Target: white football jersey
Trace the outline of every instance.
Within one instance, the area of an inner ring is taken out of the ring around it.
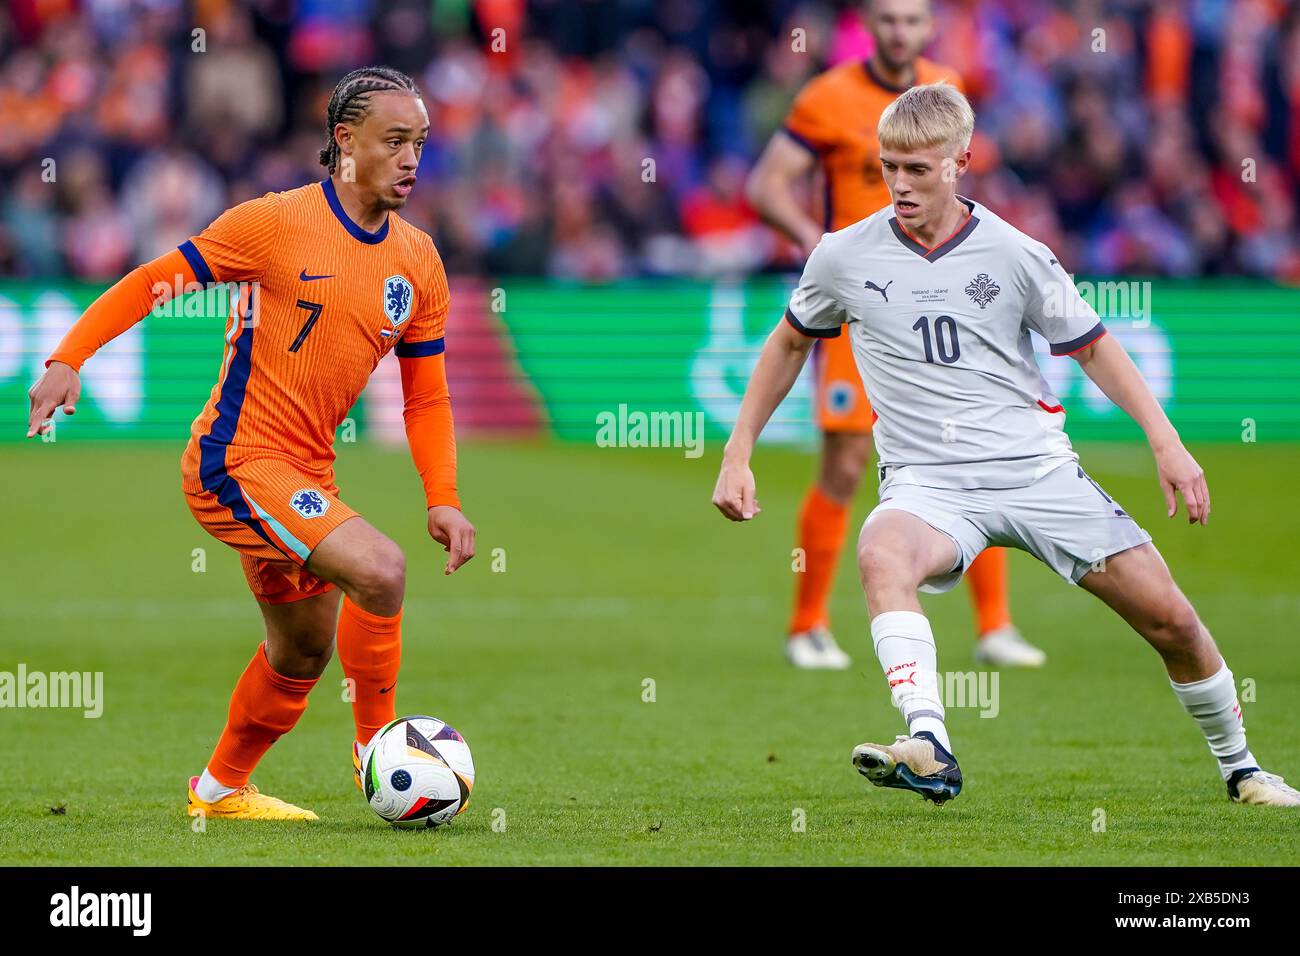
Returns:
[[[1068,355],[1096,341],[1106,332],[1094,309],[1080,297],[1070,277],[1047,247],[1022,233],[978,203],[959,197],[971,213],[956,233],[930,250],[909,235],[897,220],[892,205],[838,232],[826,234],[809,258],[785,318],[805,335],[835,337],[847,326],[855,359],[877,418],[873,428],[882,481],[962,489],[1022,487],[1076,455],[1063,429],[1064,411],[1038,369],[1029,335],[1031,328],[1045,337],[1054,355]]]

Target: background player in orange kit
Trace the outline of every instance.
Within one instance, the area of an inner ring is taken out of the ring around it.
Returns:
[[[826,232],[846,228],[892,202],[881,172],[875,129],[885,108],[909,86],[944,81],[962,88],[957,73],[919,56],[931,39],[933,27],[929,0],[868,0],[863,19],[876,44],[870,60],[844,62],[809,81],[797,96],[783,128],[771,139],[749,179],[747,197],[765,221],[790,235],[806,258]],[[823,439],[819,475],[804,501],[799,517],[798,544],[805,556],[805,570],[797,576],[795,608],[788,628],[787,657],[797,667],[843,669],[851,663],[829,631],[828,601],[838,560],[846,537],[852,501],[871,456],[872,411],[849,346],[848,336],[819,341],[814,352],[817,412]],[[1042,666],[1046,654],[1024,641],[1011,622],[1007,594],[1006,551],[990,547],[971,566],[967,574],[978,619],[977,661],[1000,666]],[[794,185],[819,167],[824,181],[824,228],[802,208]]]
[[[244,572],[265,620],[266,635],[234,690],[225,727],[204,773],[189,780],[188,812],[241,819],[316,819],[316,814],[259,792],[248,777],[268,748],[295,725],[336,644],[344,674],[355,683],[353,769],[357,774],[365,742],[394,717],[406,562],[400,548],[342,502],[333,478],[333,436],[380,360],[391,349],[399,355],[407,439],[425,488],[429,532],[450,554],[445,573],[451,574],[474,555],[474,528],[461,512],[456,487],[455,439],[443,354],[449,295],[442,263],[430,237],[395,215],[409,196],[430,122],[413,80],[394,70],[376,66],[351,72],[336,85],[327,110],[328,143],[319,157],[331,174],[324,181],[245,202],[227,211],[200,235],[133,271],[93,302],[46,362],[47,371],[32,389],[28,437],[47,431],[57,406],[72,415],[80,392],[79,368],[98,348],[139,321],[178,288],[196,283],[235,283],[220,374],[182,457],[182,486],[188,505],[204,529],[240,552]]]

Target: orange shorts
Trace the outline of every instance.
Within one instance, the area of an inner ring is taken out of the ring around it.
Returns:
[[[334,586],[304,569],[309,555],[330,532],[356,513],[340,500],[331,472],[320,479],[282,459],[266,457],[243,461],[204,483],[197,475],[184,470],[182,486],[190,510],[208,533],[238,551],[248,584],[256,599],[272,605],[304,599],[330,590]]]
[[[819,339],[815,346],[814,364],[818,421],[822,432],[870,432],[875,418],[852,353],[849,334],[844,329],[838,337]]]

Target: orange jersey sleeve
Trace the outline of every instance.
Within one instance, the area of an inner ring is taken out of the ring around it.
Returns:
[[[456,487],[456,447],[450,395],[445,370],[445,328],[450,306],[450,294],[443,264],[430,240],[421,277],[417,310],[395,348],[400,363],[404,400],[404,422],[411,454],[425,488],[427,506],[444,505],[460,508]]]
[[[198,235],[180,246],[181,250],[202,283],[251,281],[260,279],[277,246],[280,230],[280,197],[273,192],[259,198],[247,201],[229,209]]]
[[[97,298],[69,330],[45,363],[46,368],[53,361],[63,362],[78,371],[89,357],[109,341],[126,331],[149,314],[158,305],[170,300],[176,292],[197,280],[195,272],[180,250],[173,250],[134,269]]]
[[[404,401],[403,416],[411,454],[425,489],[427,508],[446,504],[460,509],[456,485],[456,446],[450,396],[446,375],[444,355],[440,352],[431,355],[399,357]]]

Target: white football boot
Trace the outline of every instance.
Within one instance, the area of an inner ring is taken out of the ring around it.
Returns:
[[[829,630],[824,627],[819,627],[795,634],[790,635],[786,642],[786,659],[797,668],[806,669],[822,669],[845,670],[851,665],[851,659],[839,646]]]
[[[977,663],[998,667],[1017,668],[1041,668],[1046,662],[1046,655],[1044,651],[1028,643],[1013,625],[1008,625],[981,636],[977,641],[974,656]]]
[[[962,788],[963,778],[955,757],[941,746],[931,732],[921,731],[914,735],[899,735],[891,746],[864,742],[853,749],[852,760],[854,767],[875,786],[909,790],[936,804],[941,804],[957,796]]]
[[[1282,777],[1256,768],[1246,768],[1233,772],[1227,782],[1228,794],[1234,802],[1259,805],[1296,807],[1300,807],[1300,792],[1285,783]]]

